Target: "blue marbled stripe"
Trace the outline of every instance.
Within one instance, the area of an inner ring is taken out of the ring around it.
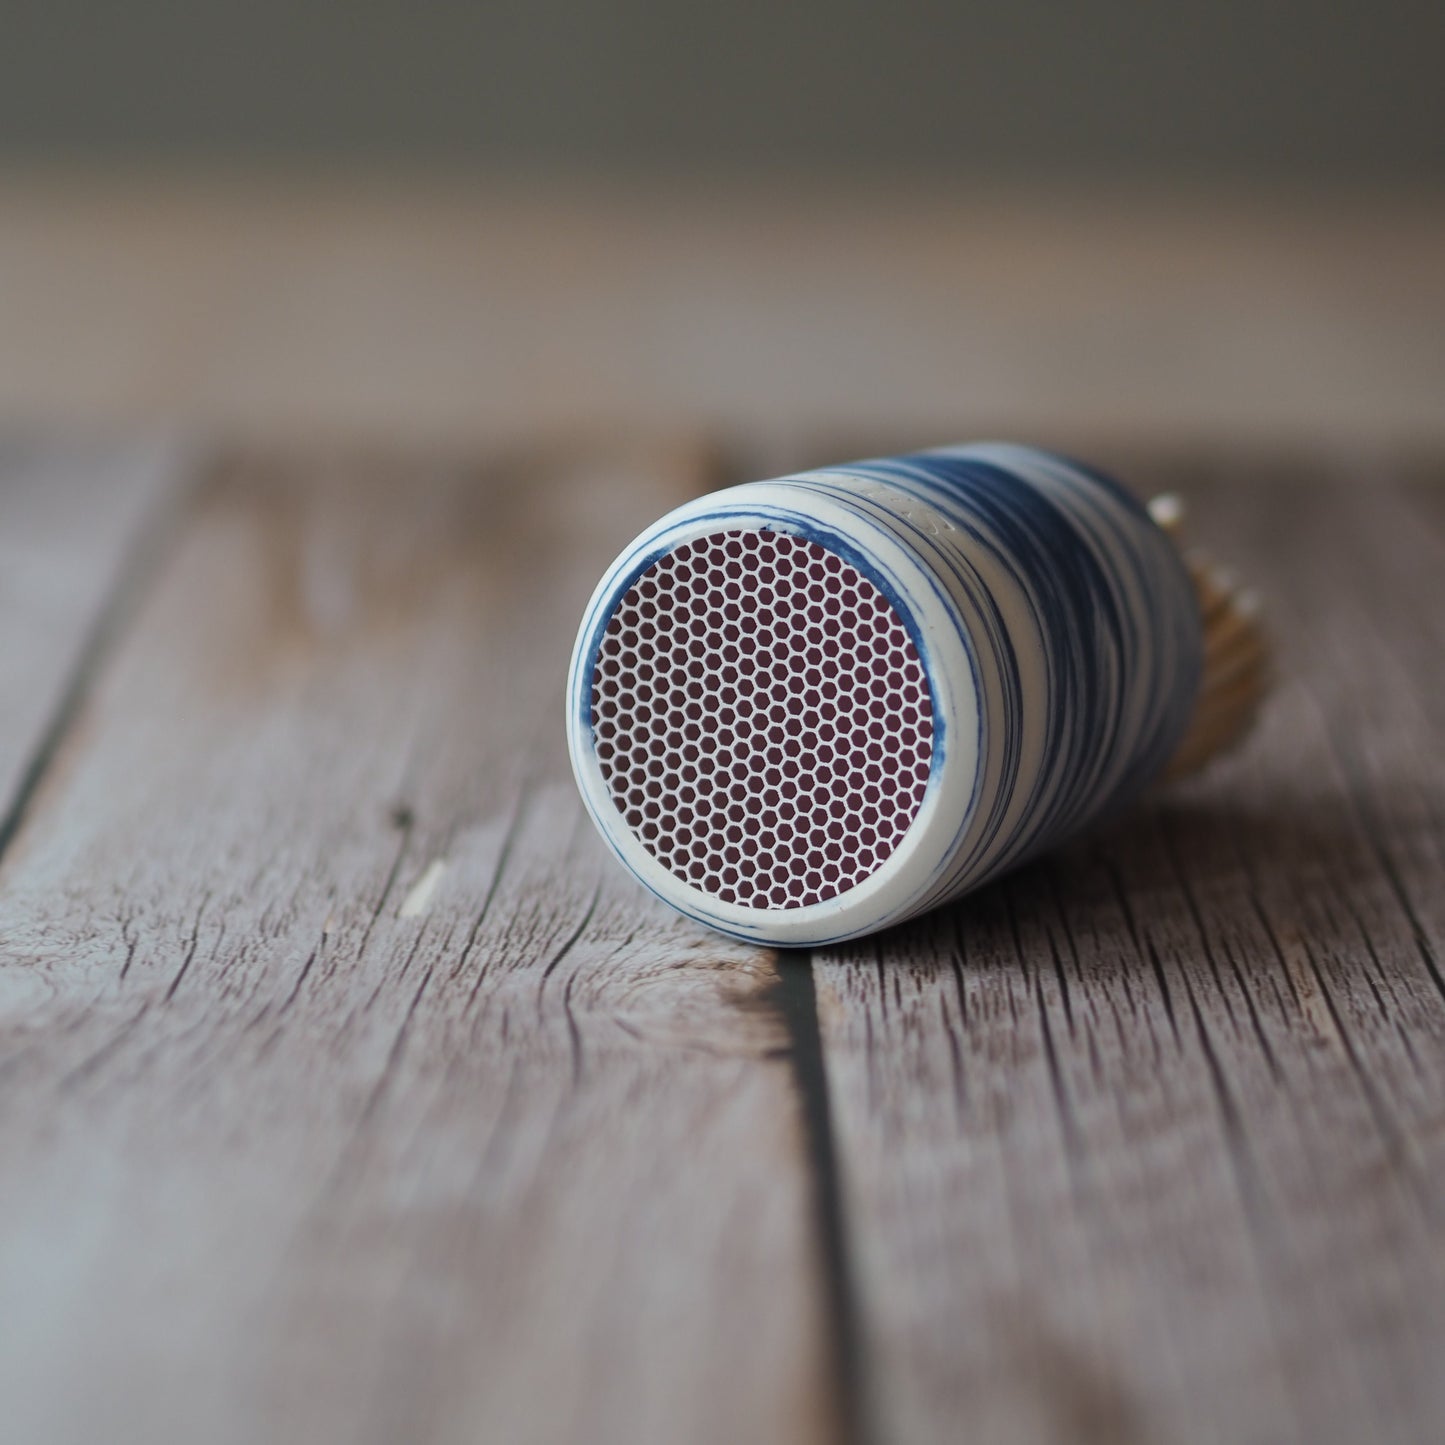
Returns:
[[[948,525],[941,534],[904,515],[897,526],[947,555],[942,572],[956,623],[985,655],[1003,722],[988,743],[1001,751],[1001,768],[986,819],[961,820],[959,851],[930,891],[929,904],[973,887],[1125,803],[1161,771],[1188,726],[1202,670],[1202,642],[1193,587],[1175,550],[1139,501],[1108,476],[1059,456],[1023,447],[987,444],[883,458],[796,478],[812,485],[852,492],[874,482],[917,500]],[[1021,659],[1026,652],[1043,668],[1045,698],[1032,704],[1034,722],[1045,730],[1041,759],[1032,776],[1024,776]],[[980,559],[1003,570],[1016,595],[1011,607],[978,576]],[[1005,817],[1022,788],[1028,803],[1001,837]]]

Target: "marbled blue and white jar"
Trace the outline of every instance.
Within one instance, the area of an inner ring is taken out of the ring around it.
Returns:
[[[650,890],[692,918],[739,937],[783,945],[819,944],[869,933],[956,898],[1113,810],[1158,776],[1188,728],[1200,683],[1203,647],[1197,593],[1175,547],[1140,503],[1109,477],[1053,454],[1016,445],[982,444],[863,462],[734,487],[687,503],[648,529],[613,564],[589,602],[571,664],[566,718],[573,767],[586,805],[611,850]]]

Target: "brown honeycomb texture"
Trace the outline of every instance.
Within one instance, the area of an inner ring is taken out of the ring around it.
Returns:
[[[871,876],[897,847],[921,807],[932,762],[932,704],[924,668],[899,614],[873,583],[822,545],[778,531],[722,531],[675,548],[646,569],[613,610],[596,656],[590,700],[595,751],[612,799],[629,828],[655,858],[688,885],[727,903],[758,909],[797,908],[832,899]]]

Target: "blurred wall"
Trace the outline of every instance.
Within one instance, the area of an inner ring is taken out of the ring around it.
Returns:
[[[504,167],[741,169],[802,166],[840,173],[947,170],[970,176],[1132,175],[1419,181],[1445,176],[1445,4],[1440,0],[1090,0],[1079,5],[1026,0],[986,5],[809,0],[796,4],[665,3],[661,0],[512,0],[503,4],[385,0],[249,0],[6,0],[0,9],[0,153],[11,159],[143,157],[468,162]]]

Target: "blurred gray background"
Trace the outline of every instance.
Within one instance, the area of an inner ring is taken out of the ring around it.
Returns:
[[[1399,182],[1439,179],[1445,169],[1445,5],[1438,0],[1292,0],[1052,3],[1030,0],[989,6],[816,0],[790,5],[666,4],[659,0],[527,0],[503,4],[207,0],[55,0],[4,6],[0,48],[0,149],[4,159],[375,160],[452,166],[741,170],[800,167],[839,175],[948,171],[965,177],[1164,176]]]
[[[1091,434],[1445,446],[1445,0],[1120,0],[760,5],[564,0],[493,3],[295,0],[0,0],[0,427],[144,427],[229,435],[498,444],[499,438],[628,431],[739,438],[777,456],[816,437],[929,441],[992,433],[1071,443]]]

